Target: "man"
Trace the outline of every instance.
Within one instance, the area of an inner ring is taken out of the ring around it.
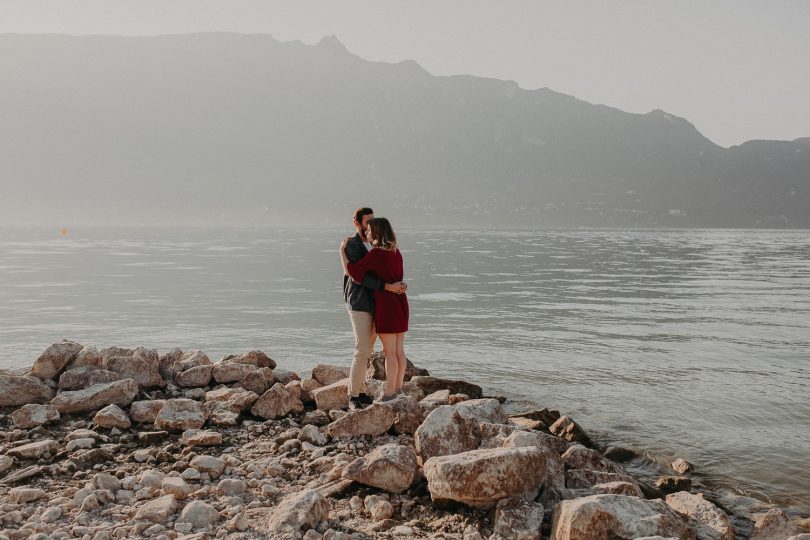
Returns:
[[[356,283],[348,276],[344,276],[344,298],[351,321],[355,340],[355,348],[350,373],[349,394],[351,410],[358,409],[373,402],[373,398],[366,393],[366,373],[376,337],[374,322],[374,312],[375,306],[374,291],[381,290],[397,293],[404,293],[407,289],[406,282],[386,283],[367,273],[361,284]],[[366,238],[366,232],[369,220],[374,218],[373,210],[367,207],[363,207],[356,210],[352,218],[357,234],[349,239],[345,252],[350,262],[356,262],[365,256],[371,248]]]

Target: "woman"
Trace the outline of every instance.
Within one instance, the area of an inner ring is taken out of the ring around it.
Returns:
[[[403,393],[404,376],[407,363],[404,350],[404,337],[408,327],[409,309],[406,295],[382,290],[375,290],[375,311],[374,315],[376,331],[382,343],[386,370],[386,385],[380,401],[389,401]],[[370,272],[379,279],[386,282],[399,282],[403,280],[403,261],[401,253],[397,248],[397,240],[389,221],[385,218],[374,218],[369,221],[366,233],[372,248],[363,258],[354,263],[349,262],[345,250],[348,239],[344,240],[339,249],[345,275],[349,276],[356,282],[362,282],[365,274]]]

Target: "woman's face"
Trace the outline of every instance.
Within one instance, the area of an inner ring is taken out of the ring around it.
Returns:
[[[371,243],[372,242],[371,227],[369,226],[368,225],[365,229],[365,234],[367,242]]]

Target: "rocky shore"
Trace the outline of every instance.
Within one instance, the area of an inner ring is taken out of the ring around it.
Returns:
[[[548,408],[509,414],[503,398],[485,397],[481,387],[464,381],[441,379],[409,364],[404,398],[348,412],[348,367],[318,364],[305,376],[282,370],[261,350],[228,356],[215,363],[200,351],[173,350],[161,355],[153,349],[111,347],[100,350],[64,340],[47,348],[25,375],[0,372],[0,540],[174,538],[296,538],[334,540],[389,538],[609,540],[613,539],[810,540],[810,520],[799,520],[756,500],[747,505],[719,497],[691,479],[692,465],[682,459],[672,463],[672,471],[654,479],[635,474],[625,464],[637,456],[629,449],[599,445],[572,419]],[[368,387],[378,391],[384,378],[382,358],[376,354],[368,371]]]

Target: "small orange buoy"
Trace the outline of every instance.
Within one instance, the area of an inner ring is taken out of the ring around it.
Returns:
[[[61,236],[65,236],[69,233],[68,232],[67,228],[64,228],[64,227],[60,229],[60,234]]]

